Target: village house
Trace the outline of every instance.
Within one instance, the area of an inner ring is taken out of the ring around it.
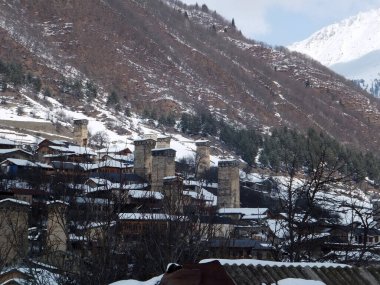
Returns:
[[[0,149],[11,149],[17,148],[22,145],[19,145],[21,144],[15,142],[8,139],[2,138],[0,138]]]
[[[36,152],[39,156],[40,159],[41,157],[42,159],[43,155],[50,154],[52,153],[51,149],[48,147],[53,146],[67,147],[70,143],[65,141],[59,140],[55,140],[43,139],[42,141],[38,143]]]
[[[132,151],[127,147],[125,146],[114,145],[98,150],[97,152],[99,157],[102,158],[106,155],[113,155],[128,156],[132,154]]]
[[[118,234],[125,238],[126,240],[136,238],[148,231],[154,222],[155,227],[162,227],[166,228],[168,221],[171,217],[167,214],[159,213],[120,213],[118,216]]]
[[[29,152],[25,151],[21,149],[15,148],[11,148],[13,149],[0,149],[0,161],[2,161],[8,158],[20,159],[29,160],[33,158],[33,154]]]
[[[215,258],[238,259],[249,258],[258,259],[273,260],[273,255],[274,251],[273,247],[269,244],[250,239],[211,239],[209,242],[209,248]]]
[[[39,146],[36,151],[40,160],[49,163],[53,161],[75,162],[80,163],[87,163],[96,161],[97,154],[91,149],[87,147],[79,146],[71,144],[65,144],[62,141],[62,145],[56,145],[56,143],[52,144],[48,140],[44,140]]]
[[[92,165],[91,166],[88,170],[89,172],[94,173],[103,174],[101,173],[108,174],[113,174],[117,175],[129,173],[133,173],[133,165],[126,164],[115,160],[107,160],[105,161],[101,161]]]
[[[20,159],[8,158],[3,161],[0,164],[1,171],[5,174],[12,176],[23,174],[28,174],[26,173],[30,170],[35,170],[33,171],[39,170],[43,174],[48,175],[53,174],[54,170],[52,166],[44,163],[36,162],[32,162],[28,160]]]

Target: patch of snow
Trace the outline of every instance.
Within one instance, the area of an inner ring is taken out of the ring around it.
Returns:
[[[324,282],[315,280],[310,280],[295,278],[288,278],[280,280],[276,283],[271,284],[273,285],[326,285]]]
[[[125,280],[114,282],[108,285],[155,285],[159,284],[163,276],[164,275],[160,275],[160,276],[153,277],[153,278],[146,281],[140,281],[131,279],[129,280]]]

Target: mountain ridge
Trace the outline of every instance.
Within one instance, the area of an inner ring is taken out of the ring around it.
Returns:
[[[375,9],[363,12],[331,25],[325,27],[314,33],[304,40],[295,43],[289,46],[289,49],[303,53],[308,55],[342,75],[359,83],[362,88],[372,94],[376,97],[380,97],[379,87],[377,87],[380,76],[380,61],[373,55],[380,52],[380,15],[380,9]]]

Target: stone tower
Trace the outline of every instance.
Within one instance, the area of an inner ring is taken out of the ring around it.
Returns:
[[[47,246],[48,251],[67,251],[67,238],[66,221],[66,217],[67,203],[60,201],[52,201],[47,203],[48,214],[47,223],[47,236],[46,240]]]
[[[151,187],[152,191],[156,191],[163,192],[163,179],[166,177],[171,177],[175,176],[175,156],[176,152],[174,149],[166,148],[162,148],[158,149],[152,149],[152,178]]]
[[[24,201],[9,198],[0,201],[0,262],[3,264],[7,264],[19,261],[27,256],[28,246],[28,213],[30,208],[30,204]]]
[[[163,178],[163,192],[165,199],[166,203],[165,204],[167,208],[166,210],[171,214],[182,214],[183,212],[183,178],[182,178],[178,176],[168,176]]]
[[[83,146],[87,146],[88,140],[88,120],[86,119],[77,119],[73,121],[74,127],[74,140],[78,145]]]
[[[200,141],[196,141],[196,165],[197,169],[196,170],[196,174],[197,178],[201,177],[204,173],[210,169],[210,145],[208,140],[198,140]]]
[[[240,189],[239,170],[238,165],[239,165],[238,161],[234,160],[221,160],[218,164],[218,185],[217,200],[218,208],[240,208]]]
[[[170,136],[159,136],[157,139],[156,149],[157,148],[170,148],[170,144],[171,138]]]
[[[152,165],[152,149],[154,149],[156,144],[156,141],[152,139],[143,139],[139,140],[135,140],[134,143],[135,147],[134,154],[134,172],[148,181],[151,181]]]

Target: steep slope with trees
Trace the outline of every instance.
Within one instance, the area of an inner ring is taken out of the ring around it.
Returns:
[[[37,88],[74,109],[84,110],[91,114],[91,106],[94,102],[120,113],[120,120],[132,110],[141,114],[159,109],[158,118],[180,119],[182,112],[196,113],[206,107],[213,116],[241,127],[249,126],[255,128],[286,126],[304,131],[311,127],[326,132],[341,142],[362,149],[377,151],[380,122],[378,101],[326,68],[310,59],[282,48],[275,49],[245,38],[238,30],[238,19],[232,23],[227,22],[214,12],[208,10],[206,6],[187,6],[175,1],[124,1],[118,0],[65,2],[40,0],[31,2],[22,0],[17,2],[2,0],[0,4],[0,59],[7,64],[19,63],[26,73],[31,73]],[[11,84],[10,92],[19,92],[19,87],[4,76],[0,76],[2,82]]]

